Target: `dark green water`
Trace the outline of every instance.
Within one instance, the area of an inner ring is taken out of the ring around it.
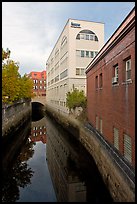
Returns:
[[[89,202],[100,203],[113,202],[106,187],[103,182],[93,159],[78,141],[75,140],[74,137],[67,132],[54,121],[47,116],[35,121],[30,120],[21,130],[14,134],[14,141],[23,136],[24,134],[24,139],[19,147],[14,149],[14,142],[3,143],[5,144],[3,159],[3,170],[5,166],[7,170],[3,172],[2,193],[2,202]]]

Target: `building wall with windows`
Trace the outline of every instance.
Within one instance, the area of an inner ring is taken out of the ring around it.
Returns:
[[[82,90],[86,93],[86,78],[85,69],[88,64],[95,56],[104,44],[104,23],[99,23],[81,20],[68,19],[68,20],[55,45],[48,59],[46,64],[47,76],[47,104],[58,111],[64,113],[68,113],[68,110],[66,106],[66,93],[73,90],[75,88]]]
[[[36,97],[37,96],[46,96],[46,71],[39,72],[35,72],[34,71],[30,72],[27,76],[33,80],[33,90],[32,90]]]
[[[95,58],[91,62],[87,67],[86,71],[87,79],[87,96],[88,118],[89,122],[101,133],[106,140],[114,146],[126,161],[134,166],[135,164],[135,10],[133,9],[106,43]]]

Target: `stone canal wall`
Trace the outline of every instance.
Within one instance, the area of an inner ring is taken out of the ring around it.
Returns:
[[[135,202],[135,177],[134,170],[131,169],[122,159],[118,153],[116,153],[114,149],[104,141],[92,127],[92,126],[84,124],[79,121],[73,117],[71,116],[66,116],[54,111],[50,107],[46,106],[46,110],[47,114],[53,118],[61,125],[67,130],[83,144],[83,145],[92,156],[94,159],[100,173],[115,203],[116,202]]]
[[[21,100],[11,105],[3,104],[2,107],[2,136],[4,136],[11,132],[11,131],[19,128],[24,122],[25,121],[31,116],[31,101],[29,100]]]

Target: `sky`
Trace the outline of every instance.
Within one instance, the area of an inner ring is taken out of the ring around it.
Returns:
[[[8,47],[11,52],[11,57],[15,62],[19,62],[19,73],[22,75],[30,73],[32,71],[41,71],[46,70],[46,62],[66,23],[69,18],[81,20],[85,20],[104,23],[105,39],[105,43],[111,36],[119,26],[135,5],[135,2],[128,1],[130,2],[2,2],[2,47],[6,50]]]

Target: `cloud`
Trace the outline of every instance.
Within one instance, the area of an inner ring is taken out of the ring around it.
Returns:
[[[2,2],[2,46],[4,49],[9,48],[11,51],[11,58],[16,61],[20,61],[20,73],[28,73],[35,69],[42,70],[46,68],[45,64],[56,42],[68,19],[69,18],[101,22],[105,22],[105,38],[107,39],[115,28],[117,28],[121,21],[134,5],[134,2]],[[114,14],[117,12],[117,15]]]
[[[56,14],[63,8],[63,3],[62,5],[58,3],[54,2],[40,2],[42,3],[36,2],[2,2],[2,11],[3,9],[2,16],[2,45],[5,50],[8,47],[11,51],[11,58],[16,61],[19,61],[25,71],[27,70],[30,71],[37,67],[37,69],[43,70],[45,67],[46,61],[56,41],[59,34],[59,23],[57,23],[57,18]]]

